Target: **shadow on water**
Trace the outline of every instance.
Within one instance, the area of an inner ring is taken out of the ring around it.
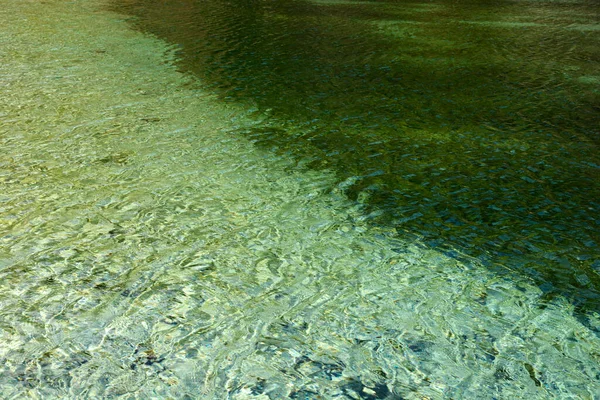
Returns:
[[[550,299],[556,295],[565,295],[581,308],[599,310],[600,266],[600,220],[599,93],[600,33],[595,5],[583,2],[467,2],[349,1],[209,0],[114,0],[114,10],[134,16],[136,27],[178,45],[179,66],[197,75],[226,101],[243,102],[256,110],[256,118],[263,121],[254,128],[241,132],[261,146],[296,157],[304,166],[336,170],[342,188],[353,199],[364,204],[365,211],[374,224],[394,225],[400,235],[416,238],[451,255],[469,254],[501,273],[512,270],[535,279]]]

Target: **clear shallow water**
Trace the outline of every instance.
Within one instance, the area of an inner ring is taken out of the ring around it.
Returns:
[[[238,133],[263,129],[253,109],[220,101],[191,76],[178,73],[172,64],[177,50],[158,40],[129,30],[123,16],[98,11],[99,2],[89,1],[72,3],[8,1],[1,11],[1,101],[0,290],[0,392],[4,398],[320,398],[573,398],[594,399],[600,391],[598,313],[575,309],[567,297],[548,297],[528,275],[502,274],[465,253],[452,258],[420,240],[401,237],[393,227],[372,224],[369,207],[346,197],[347,184],[334,169],[316,169],[294,158],[262,149]]]
[[[115,9],[135,16],[133,25],[177,45],[180,68],[193,73],[224,100],[254,108],[260,125],[238,131],[267,149],[294,157],[312,168],[334,170],[348,197],[367,205],[372,223],[395,228],[401,237],[416,238],[451,255],[458,248],[501,272],[506,266],[536,280],[550,298],[560,293],[579,306],[600,311],[599,294],[600,199],[599,117],[600,19],[597,3],[583,1],[421,2],[401,1],[335,2],[221,0],[174,2],[125,0],[113,2]]]

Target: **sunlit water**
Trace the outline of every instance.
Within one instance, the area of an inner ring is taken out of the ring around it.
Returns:
[[[600,122],[600,6],[588,1],[379,1],[208,0],[204,1],[112,0],[113,9],[132,15],[132,26],[163,38],[175,46],[179,67],[201,78],[203,84],[225,101],[245,105],[261,123],[237,130],[261,147],[296,159],[311,168],[333,170],[348,197],[365,205],[370,223],[394,228],[405,239],[415,238],[452,256],[458,248],[500,272],[507,267],[535,280],[549,298],[561,294],[579,307],[600,311],[600,234]]]
[[[5,0],[0,8],[0,148],[0,398],[20,398],[393,399],[547,399],[597,399],[600,392],[600,319],[594,307],[582,308],[568,296],[552,296],[533,276],[471,254],[462,247],[440,251],[419,236],[400,235],[396,226],[373,222],[373,207],[348,193],[355,180],[326,165],[298,146],[299,155],[258,145],[251,135],[266,131],[262,107],[242,101],[222,101],[222,95],[206,89],[210,82],[178,71],[179,47],[131,30],[125,15],[106,12],[98,0],[72,2]],[[589,243],[582,272],[576,273],[592,299],[596,249]]]

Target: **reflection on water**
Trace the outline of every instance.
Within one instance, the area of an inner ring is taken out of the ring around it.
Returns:
[[[344,164],[318,130],[330,123],[319,119],[305,126],[305,110],[296,114],[272,104],[272,118],[262,115],[266,103],[224,102],[203,88],[195,78],[178,73],[172,63],[180,49],[128,29],[123,16],[99,11],[97,0],[75,2],[7,0],[2,7],[0,82],[3,92],[0,102],[0,393],[2,398],[101,398],[314,399],[571,398],[594,399],[600,391],[600,317],[591,309],[582,309],[523,274],[501,274],[483,259],[473,258],[462,247],[438,252],[423,232],[411,238],[397,234],[396,226],[374,223],[378,215],[394,215],[373,198],[381,195],[391,172],[365,174],[359,157]],[[409,129],[401,140],[413,148],[403,164],[419,172],[422,147],[450,146],[449,138],[468,133],[420,128]],[[367,118],[340,122],[340,151],[353,143],[358,156],[376,148],[377,143],[365,147]],[[459,170],[469,154],[454,141],[462,156],[436,159],[440,190],[446,188],[444,170]],[[594,246],[582,242],[589,250],[581,260],[580,285],[593,290]],[[509,134],[497,147],[510,166]],[[424,219],[426,209],[416,209],[404,223],[408,232],[412,220]],[[575,143],[557,135],[556,142],[570,155]],[[377,129],[372,138],[389,146],[391,138]],[[494,147],[482,133],[474,129],[483,149]],[[412,182],[415,200],[429,186]],[[565,174],[584,162],[565,159]],[[592,230],[572,231],[574,241]],[[582,140],[580,161],[591,144]],[[569,213],[566,228],[580,222]],[[394,189],[409,191],[408,180]],[[530,146],[533,142],[520,140],[513,146]],[[541,246],[534,237],[523,237],[533,245]],[[373,187],[356,190],[368,180]],[[297,139],[305,133],[307,145]],[[272,11],[274,20],[285,18]]]
[[[305,1],[255,1],[225,0],[164,2],[158,1],[118,0],[116,9],[136,16],[135,25],[179,46],[180,67],[197,75],[224,99],[252,106],[261,125],[238,130],[266,149],[293,156],[312,168],[334,170],[349,197],[370,208],[372,223],[394,227],[404,237],[417,237],[431,246],[451,252],[457,247],[499,271],[507,266],[534,279],[550,297],[562,293],[579,306],[599,310],[600,182],[599,132],[598,128],[600,33],[597,5],[586,2],[523,1],[517,2]]]

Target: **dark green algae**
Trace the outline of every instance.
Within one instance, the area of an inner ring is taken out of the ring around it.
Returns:
[[[238,130],[260,146],[297,159],[299,167],[335,170],[344,193],[364,206],[365,215],[374,223],[394,227],[400,237],[411,238],[456,257],[473,257],[499,273],[517,273],[531,277],[539,284],[548,300],[559,294],[568,297],[579,309],[600,311],[600,169],[599,98],[600,34],[597,3],[572,1],[470,2],[456,1],[415,2],[397,1],[332,2],[212,0],[206,1],[113,0],[113,10],[133,16],[132,24],[177,46],[177,62],[182,70],[193,74],[224,101],[246,104],[259,122],[253,127]]]

